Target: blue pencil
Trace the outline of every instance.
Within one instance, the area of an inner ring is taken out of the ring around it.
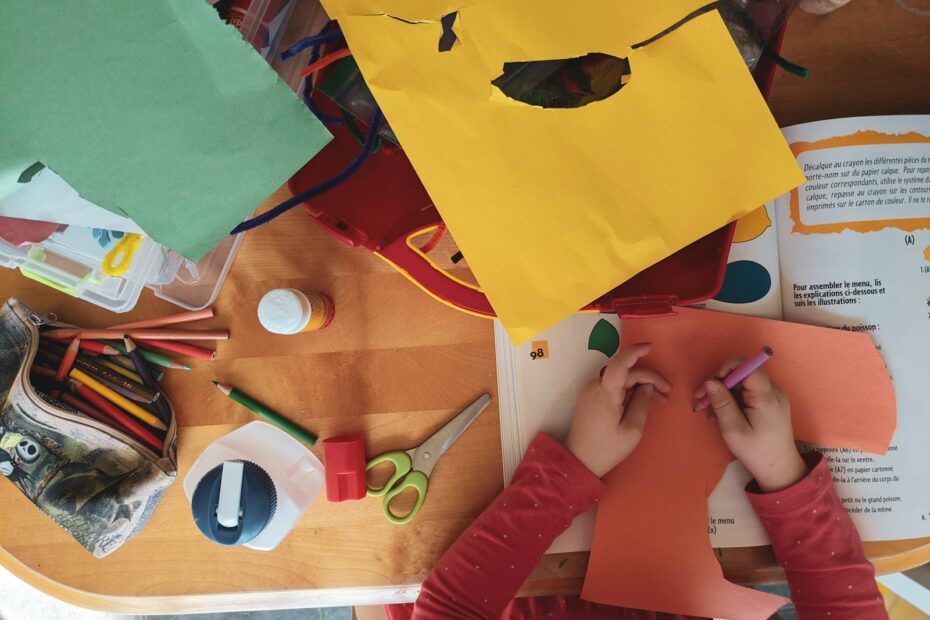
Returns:
[[[171,417],[171,413],[165,400],[158,384],[153,378],[149,369],[135,343],[126,335],[124,341],[127,354],[132,361],[138,373],[146,385],[159,393],[159,397],[153,401],[154,407],[158,410],[159,416],[166,425],[170,425]]]

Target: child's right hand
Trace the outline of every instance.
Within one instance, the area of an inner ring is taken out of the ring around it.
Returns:
[[[751,472],[763,492],[773,492],[792,486],[807,474],[808,470],[795,445],[791,421],[789,399],[783,390],[771,381],[763,369],[756,370],[731,392],[719,381],[744,361],[735,359],[726,362],[721,369],[694,394],[696,401],[708,395],[723,439],[729,449]]]

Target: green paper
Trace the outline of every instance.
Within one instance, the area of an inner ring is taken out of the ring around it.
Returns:
[[[0,200],[20,187],[18,177],[38,160],[60,175],[87,200],[135,221],[152,238],[194,261],[202,257],[331,139],[328,132],[233,27],[223,23],[204,0],[94,1],[0,0]]]

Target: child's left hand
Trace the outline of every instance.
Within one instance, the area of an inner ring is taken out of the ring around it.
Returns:
[[[590,383],[582,390],[577,402],[570,431],[565,443],[567,449],[597,477],[602,477],[631,454],[642,436],[650,401],[667,402],[667,394],[673,386],[661,375],[650,369],[636,366],[637,362],[651,351],[652,344],[640,343],[620,350],[608,364],[599,379]],[[634,390],[628,404],[624,405],[624,401],[630,389]]]

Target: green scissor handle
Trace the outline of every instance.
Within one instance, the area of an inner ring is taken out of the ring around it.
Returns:
[[[366,471],[370,471],[374,467],[385,462],[389,462],[393,464],[395,468],[395,472],[387,482],[380,488],[375,488],[368,484],[367,495],[371,497],[381,497],[387,494],[398,481],[412,470],[412,461],[410,456],[405,452],[395,451],[385,453],[373,459],[367,463]]]
[[[383,509],[384,514],[387,520],[396,525],[402,525],[411,521],[417,514],[422,506],[425,499],[428,487],[428,478],[422,471],[411,471],[405,476],[384,496]],[[400,517],[395,514],[391,511],[390,504],[394,498],[408,488],[413,488],[417,490],[418,496],[415,504],[407,515]]]
[[[394,474],[390,478],[381,488],[375,488],[368,484],[367,496],[376,497],[384,497],[383,504],[383,511],[387,520],[394,524],[401,525],[410,522],[416,515],[424,502],[428,486],[428,477],[421,471],[412,471],[412,460],[407,452],[388,452],[373,459],[367,463],[366,471],[382,463],[389,462],[393,464],[395,468]],[[394,514],[389,507],[395,497],[410,488],[416,489],[418,495],[415,505],[407,515],[401,517]]]

